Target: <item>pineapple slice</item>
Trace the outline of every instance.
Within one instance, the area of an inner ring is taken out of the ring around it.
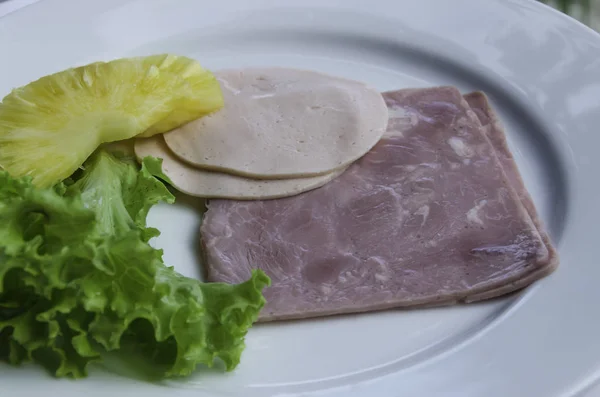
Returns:
[[[127,139],[138,135],[149,136],[167,131],[219,109],[223,106],[223,99],[219,84],[215,77],[193,60],[185,57],[170,55],[156,55],[95,63],[46,76],[23,87],[14,90],[0,102],[0,167],[16,177],[30,175],[37,187],[48,187],[70,176],[100,144]]]

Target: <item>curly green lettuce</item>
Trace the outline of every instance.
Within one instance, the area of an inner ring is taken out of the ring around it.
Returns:
[[[133,161],[100,151],[93,156],[73,179],[50,189],[36,189],[28,178],[16,179],[0,170],[0,358],[12,364],[34,361],[44,366],[58,377],[85,377],[90,363],[101,360],[106,352],[125,352],[137,355],[153,365],[163,377],[189,375],[200,363],[211,367],[218,357],[229,371],[238,365],[244,346],[244,338],[265,302],[262,291],[271,281],[259,270],[253,272],[251,279],[241,284],[204,283],[183,276],[163,263],[162,251],[149,246],[148,239],[159,234],[157,230],[146,226],[146,217],[151,207],[158,202],[173,203],[174,197],[158,178],[167,179],[162,173],[160,159],[144,158],[141,168]]]

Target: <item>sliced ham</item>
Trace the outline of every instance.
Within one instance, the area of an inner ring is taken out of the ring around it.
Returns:
[[[449,87],[397,91],[384,94],[390,117],[386,134],[374,148],[339,177],[321,188],[289,198],[260,201],[211,200],[201,230],[208,280],[236,283],[248,278],[252,268],[262,268],[272,279],[272,286],[264,291],[267,303],[261,314],[261,321],[310,317],[423,305],[437,305],[489,298],[521,288],[543,276],[556,267],[556,255],[537,218],[533,204],[526,191],[505,142],[503,133],[486,101],[476,96],[471,97],[485,127],[457,89]],[[490,140],[505,143],[495,149]]]
[[[477,116],[484,129],[484,132],[493,146],[506,174],[508,179],[518,195],[522,203],[536,226],[549,253],[548,264],[538,268],[511,284],[487,291],[485,293],[472,295],[465,300],[469,302],[485,299],[508,293],[530,284],[551,273],[558,266],[559,260],[558,253],[552,244],[551,240],[540,219],[533,201],[525,186],[512,154],[509,149],[505,134],[500,120],[490,105],[485,94],[481,92],[474,92],[464,95],[465,99]]]

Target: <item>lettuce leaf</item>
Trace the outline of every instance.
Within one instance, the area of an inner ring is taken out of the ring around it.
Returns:
[[[124,352],[137,355],[153,364],[163,376],[186,376],[200,364],[212,366],[217,358],[223,361],[227,370],[233,370],[240,361],[245,335],[265,303],[262,291],[271,281],[258,269],[247,282],[237,285],[201,282],[183,276],[164,264],[161,251],[150,246],[147,241],[159,232],[146,226],[146,217],[151,207],[160,201],[173,202],[174,198],[159,178],[167,178],[162,174],[160,159],[144,158],[141,168],[133,161],[100,151],[85,164],[82,171],[71,180],[50,189],[35,189],[29,179],[16,179],[0,171],[0,358],[12,364],[33,360],[43,365],[57,376],[86,377],[89,364],[101,360],[105,352]]]
[[[162,160],[150,157],[143,160],[141,170],[137,170],[134,160],[126,158],[119,158],[101,151],[86,163],[86,170],[77,181],[67,188],[66,194],[71,197],[80,195],[85,206],[95,212],[97,216],[97,231],[108,235],[112,235],[137,228],[145,228],[147,215],[151,207],[161,201],[173,203],[175,198],[163,183],[155,177],[164,177],[161,168]]]

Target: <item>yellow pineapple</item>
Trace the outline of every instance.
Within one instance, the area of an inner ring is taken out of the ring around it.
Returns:
[[[31,175],[35,186],[48,187],[70,176],[100,144],[127,139],[138,135],[149,136],[167,131],[219,109],[223,106],[222,94],[217,79],[192,59],[171,55],[156,55],[95,63],[46,76],[23,87],[14,90],[0,102],[0,166],[14,176]]]

